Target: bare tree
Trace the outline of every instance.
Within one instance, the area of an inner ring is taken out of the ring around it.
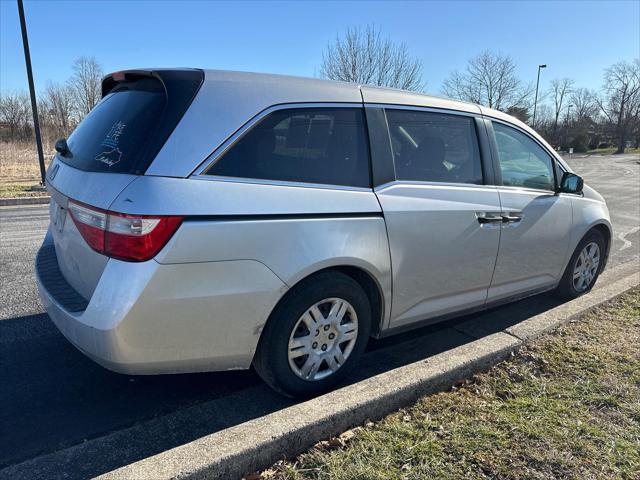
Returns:
[[[27,136],[30,132],[30,125],[29,121],[30,115],[30,100],[26,93],[23,92],[19,93],[11,93],[3,95],[0,99],[0,121],[4,123],[9,130],[9,138],[13,139]]]
[[[343,37],[338,36],[333,44],[329,44],[324,52],[320,69],[321,76],[333,80],[338,80],[357,83],[419,91],[425,87],[422,78],[422,63],[416,58],[411,57],[404,43],[396,44],[388,38],[383,38],[380,30],[370,26],[349,28]]]
[[[524,123],[528,122],[529,118],[529,112],[528,108],[524,107],[516,106],[512,106],[506,109],[506,113],[516,118]]]
[[[101,65],[92,57],[81,57],[76,59],[72,66],[73,72],[68,84],[73,94],[78,114],[80,120],[86,116],[101,98],[101,80],[103,76],[103,71]]]
[[[41,137],[43,142],[43,146],[49,143],[50,132],[54,129],[54,123],[53,118],[51,114],[51,109],[48,102],[46,98],[45,99],[42,94],[38,96],[37,103],[37,107],[39,118],[39,124],[41,132]]]
[[[629,134],[634,141],[636,149],[640,147],[640,95],[636,95],[636,96],[629,109],[630,114],[630,118],[633,119],[630,125]]]
[[[605,70],[603,92],[603,98],[597,100],[600,109],[611,124],[615,126],[615,131],[617,146],[616,153],[624,153],[627,139],[630,139],[632,133],[638,128],[637,124],[640,120],[640,58],[630,62],[619,62]]]
[[[573,91],[568,100],[573,104],[575,113],[578,120],[594,120],[599,110],[596,100],[596,93],[586,88],[578,88]]]
[[[510,108],[517,107],[528,109],[531,103],[530,99],[533,87],[523,85],[516,75],[516,64],[510,56],[489,51],[485,51],[469,60],[464,72],[453,71],[443,84],[442,91],[446,96],[487,106],[491,108],[505,111]]]
[[[69,86],[51,82],[49,82],[44,93],[44,99],[47,114],[50,118],[50,123],[53,127],[55,131],[55,136],[66,137],[71,132],[74,106],[74,92]]]
[[[555,79],[551,81],[551,85],[549,93],[552,98],[554,110],[554,116],[553,131],[554,141],[556,140],[556,136],[559,120],[565,100],[572,91],[574,81],[568,78],[563,78],[561,79]]]
[[[546,104],[539,105],[537,109],[536,120],[536,130],[544,133],[546,137],[550,131],[552,127],[553,119],[553,113],[549,105],[545,103]]]

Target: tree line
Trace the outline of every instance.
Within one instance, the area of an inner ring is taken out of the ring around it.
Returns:
[[[531,125],[555,148],[566,150],[571,147],[577,152],[614,146],[617,153],[623,153],[628,146],[638,148],[640,144],[640,59],[618,62],[605,69],[600,92],[581,87],[571,78],[552,79],[549,89],[538,92],[535,125],[532,125],[535,97],[535,84],[518,78],[516,61],[510,56],[487,50],[469,59],[464,68],[450,73],[443,83],[440,93],[446,97],[475,103],[506,112]],[[426,86],[422,79],[423,62],[410,55],[406,44],[395,44],[391,39],[383,37],[379,29],[372,26],[349,28],[344,35],[338,37],[326,47],[320,68],[321,75],[329,79],[420,91],[424,91]]]
[[[535,85],[518,77],[516,62],[511,56],[488,50],[470,58],[463,69],[451,72],[444,82],[439,93],[447,97],[475,103],[506,112],[533,126],[555,148],[582,152],[588,149],[615,147],[618,153],[623,153],[626,147],[640,147],[640,59],[618,62],[604,70],[602,89],[595,91],[582,87],[570,78],[553,78],[548,89],[538,92],[534,126]],[[372,26],[351,28],[326,46],[319,68],[320,76],[330,79],[424,92],[423,63],[411,54],[406,44],[394,42]],[[38,98],[38,109],[43,136],[48,143],[67,136],[101,98],[102,66],[92,57],[80,57],[72,64],[72,76],[64,83],[49,82]],[[32,125],[29,98],[26,91],[0,96],[0,134],[3,139],[18,140],[32,138]]]
[[[67,137],[75,127],[91,110],[101,100],[101,81],[104,74],[101,66],[94,57],[79,57],[72,65],[72,74],[66,82],[62,83],[49,81],[44,90],[37,95],[38,115],[44,141],[51,146],[57,138]],[[32,111],[28,92],[13,92],[0,96],[0,133],[2,140],[11,140],[18,141],[31,139],[33,134]]]

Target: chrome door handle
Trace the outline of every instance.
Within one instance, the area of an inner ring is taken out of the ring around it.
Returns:
[[[501,223],[503,222],[503,218],[501,212],[476,212],[476,216],[477,220],[480,224]]]
[[[524,215],[520,212],[507,212],[502,214],[502,221],[505,223],[516,223],[521,221]]]

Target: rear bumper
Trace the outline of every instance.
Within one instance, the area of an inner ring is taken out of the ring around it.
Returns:
[[[59,270],[54,248],[47,238],[36,259],[36,278],[40,296],[51,319],[66,338],[87,356],[110,370],[128,374],[154,374],[244,369],[250,366],[262,329],[271,311],[288,287],[261,262],[248,260],[162,265],[154,260],[137,264],[110,259],[90,300],[85,300],[70,287]]]

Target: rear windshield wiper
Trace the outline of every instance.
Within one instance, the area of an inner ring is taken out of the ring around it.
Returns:
[[[55,144],[55,149],[57,152],[63,156],[67,156],[70,152],[65,138],[60,138]]]

